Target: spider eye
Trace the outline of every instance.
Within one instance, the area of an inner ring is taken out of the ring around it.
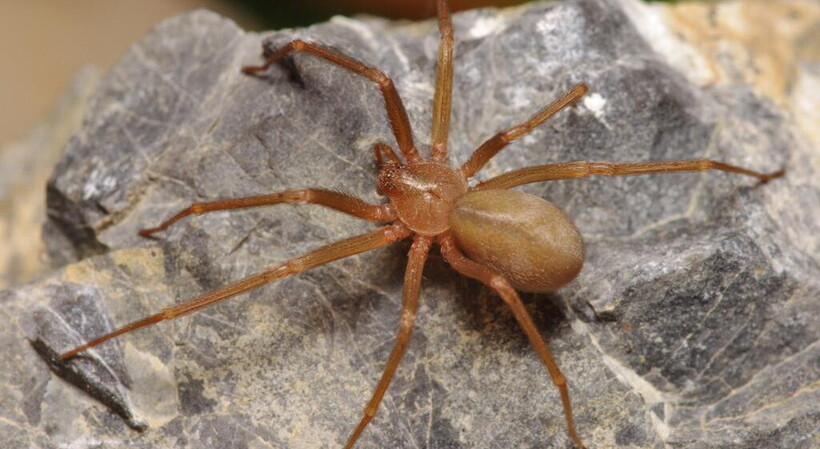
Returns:
[[[394,193],[398,190],[398,181],[405,170],[404,165],[398,164],[393,162],[389,162],[384,164],[379,175],[377,187],[378,192],[384,195],[388,195]]]

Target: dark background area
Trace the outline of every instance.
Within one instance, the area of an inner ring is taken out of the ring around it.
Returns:
[[[326,20],[333,15],[349,15],[365,13],[394,18],[412,19],[416,20],[435,16],[435,0],[412,2],[404,0],[387,1],[383,0],[308,0],[297,3],[281,1],[261,0],[224,0],[243,9],[259,19],[259,23],[266,29],[273,29],[285,27],[302,26]],[[527,0],[450,0],[450,8],[456,11],[467,9],[483,7],[502,7],[525,3]],[[649,2],[670,2],[676,0],[645,0]]]

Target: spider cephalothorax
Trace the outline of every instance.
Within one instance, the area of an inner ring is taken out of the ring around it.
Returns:
[[[392,209],[400,221],[415,233],[431,236],[440,234],[450,228],[450,213],[458,199],[466,193],[468,188],[466,180],[461,173],[442,163],[434,161],[423,161],[406,164],[388,164],[382,168],[379,177],[379,190],[389,198]]]

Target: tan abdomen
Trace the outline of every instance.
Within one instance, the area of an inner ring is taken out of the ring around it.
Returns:
[[[517,289],[534,292],[543,292],[557,289],[574,279],[580,271],[583,263],[584,249],[581,237],[576,227],[564,213],[552,204],[536,196],[512,190],[480,190],[469,192],[459,198],[450,214],[450,228],[460,247],[472,258],[489,266],[503,276]]]

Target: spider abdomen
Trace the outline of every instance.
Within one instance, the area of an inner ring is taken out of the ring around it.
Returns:
[[[536,196],[514,190],[478,190],[468,192],[457,201],[450,215],[450,229],[459,246],[472,258],[489,266],[508,280],[516,289],[534,292],[552,291],[566,284],[575,278],[581,270],[584,256],[584,247],[579,231],[568,217],[554,205]]]

